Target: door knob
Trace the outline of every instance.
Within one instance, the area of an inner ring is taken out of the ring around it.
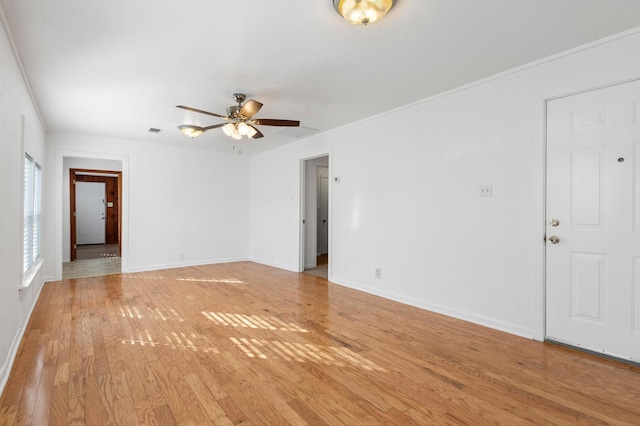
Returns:
[[[554,235],[555,236],[551,236],[548,238],[548,242],[552,244],[558,244],[560,242],[560,238],[559,237]]]
[[[554,218],[550,220],[549,223],[552,227],[556,227],[559,226],[560,223],[558,219]]]

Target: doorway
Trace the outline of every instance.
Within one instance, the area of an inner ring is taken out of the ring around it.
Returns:
[[[301,170],[301,219],[300,270],[310,274],[328,278],[330,260],[330,248],[329,233],[330,225],[329,168],[329,155],[317,157],[303,160]]]
[[[121,225],[122,171],[76,169],[70,167],[70,189],[69,193],[70,211],[69,219],[70,241],[70,261],[63,264],[63,278],[75,278],[121,273]]]
[[[635,362],[640,360],[640,81],[635,81],[550,100],[547,105],[546,309],[546,339]]]
[[[74,261],[77,257],[78,246],[95,245],[111,245],[110,251],[115,245],[117,252],[117,256],[121,256],[121,183],[122,171],[112,171],[77,169],[71,168],[70,173],[70,260]]]

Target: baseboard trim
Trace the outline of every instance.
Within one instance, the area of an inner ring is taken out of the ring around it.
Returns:
[[[4,391],[10,375],[11,369],[15,361],[15,357],[17,356],[17,351],[25,330],[25,325],[19,329],[17,331],[12,342],[9,353],[9,356],[5,362],[0,368],[0,393],[1,395]]]
[[[39,298],[45,283],[48,282],[43,280],[40,285],[36,295],[30,308],[28,314],[24,319],[24,323],[16,332],[9,351],[9,355],[4,364],[0,368],[0,395],[2,395],[5,389],[5,387],[9,379],[12,368],[14,364],[21,341],[24,336],[25,331]]]
[[[385,298],[391,300],[437,313],[497,330],[529,339],[534,339],[534,330],[506,323],[502,321],[480,315],[426,302],[425,301],[386,291],[352,282],[338,277],[332,276],[330,281],[336,284]]]
[[[274,267],[280,269],[286,270],[292,272],[299,273],[298,267],[292,267],[291,265],[287,265],[262,259],[254,258],[250,258],[249,260],[253,262],[268,266]]]
[[[173,263],[150,265],[131,267],[127,268],[127,271],[122,271],[122,273],[127,273],[146,272],[165,269],[172,269],[186,267],[215,264],[239,262],[244,261],[248,261],[249,259],[245,257],[241,257],[237,258],[230,258],[206,260],[188,261],[181,261],[177,263]]]

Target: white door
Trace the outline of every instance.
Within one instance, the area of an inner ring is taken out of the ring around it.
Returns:
[[[329,214],[328,203],[328,188],[329,184],[328,167],[320,166],[318,168],[318,224],[318,254],[328,254],[328,218]]]
[[[547,119],[547,163],[546,330],[547,338],[622,358],[640,360],[640,83],[636,81],[549,101]]]
[[[106,231],[105,210],[105,188],[106,186],[104,182],[76,182],[76,245],[93,244],[104,244]]]

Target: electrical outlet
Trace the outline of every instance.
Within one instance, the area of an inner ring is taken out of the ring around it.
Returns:
[[[185,256],[186,257],[184,252],[181,252],[180,255],[180,260],[183,261],[185,260]]]
[[[480,188],[480,197],[492,197],[492,185],[481,185]]]
[[[380,267],[376,267],[375,270],[375,278],[380,279],[381,279],[381,269]]]

